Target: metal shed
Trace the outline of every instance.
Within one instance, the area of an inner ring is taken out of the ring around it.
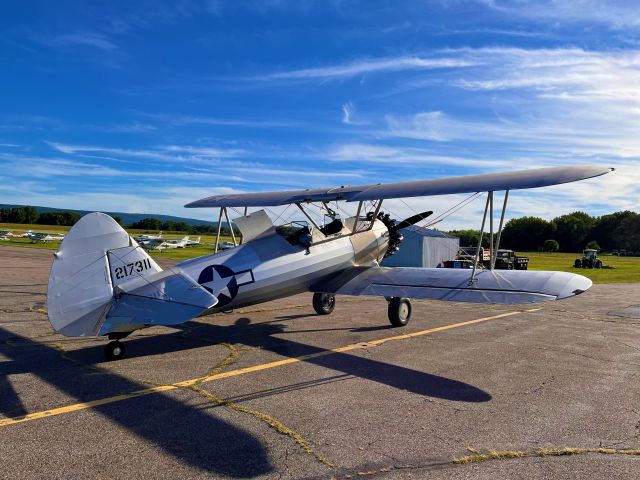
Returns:
[[[459,238],[434,230],[418,227],[414,225],[406,228],[400,231],[404,237],[403,241],[398,252],[394,255],[386,258],[381,262],[381,266],[434,267],[438,267],[442,261],[455,258],[458,252],[460,242]]]

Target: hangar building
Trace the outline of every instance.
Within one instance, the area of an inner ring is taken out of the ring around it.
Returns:
[[[437,267],[442,261],[452,259],[456,257],[460,244],[459,238],[437,231],[412,225],[400,231],[404,238],[399,250],[395,255],[385,258],[381,263],[382,266],[432,267]]]

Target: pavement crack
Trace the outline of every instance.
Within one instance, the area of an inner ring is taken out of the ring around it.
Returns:
[[[289,437],[307,453],[326,466],[333,468],[335,465],[320,453],[315,451],[307,440],[306,440],[298,433],[274,417],[267,414],[239,404],[229,400],[224,399],[205,389],[200,385],[210,376],[220,373],[231,365],[237,362],[242,352],[251,348],[245,346],[226,343],[221,344],[228,349],[228,353],[226,357],[216,365],[205,375],[200,377],[193,382],[187,385],[179,384],[168,384],[183,390],[189,390],[196,393],[210,402],[218,406],[224,407],[237,412],[247,414],[261,421],[279,433]],[[153,382],[145,381],[144,383],[156,386],[165,386]]]
[[[464,464],[477,463],[494,460],[504,460],[529,457],[558,457],[562,456],[586,454],[623,455],[640,456],[640,449],[619,449],[599,447],[593,448],[559,447],[561,448],[543,448],[535,450],[498,450],[494,449],[483,451],[477,451],[471,455],[453,458],[452,463],[457,464]],[[469,449],[473,452],[475,450]]]

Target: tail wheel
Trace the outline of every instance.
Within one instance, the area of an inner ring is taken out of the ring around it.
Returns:
[[[312,303],[313,307],[317,314],[322,315],[327,315],[332,313],[335,307],[335,295],[327,293],[314,293]]]
[[[388,310],[388,317],[391,324],[395,327],[399,327],[407,325],[409,323],[411,316],[412,308],[409,298],[394,297],[389,301]]]
[[[105,357],[109,360],[118,360],[123,358],[125,354],[125,347],[121,342],[117,341],[112,341],[107,344],[104,351]]]

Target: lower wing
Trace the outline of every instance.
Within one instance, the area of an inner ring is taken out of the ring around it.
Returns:
[[[471,277],[471,270],[463,269],[398,267],[393,268],[377,267],[355,267],[333,278],[313,286],[311,291],[349,295],[364,295],[394,297],[497,304],[525,304],[564,299],[582,293],[592,286],[591,280],[580,275],[564,272],[500,270],[477,270],[473,281]]]

